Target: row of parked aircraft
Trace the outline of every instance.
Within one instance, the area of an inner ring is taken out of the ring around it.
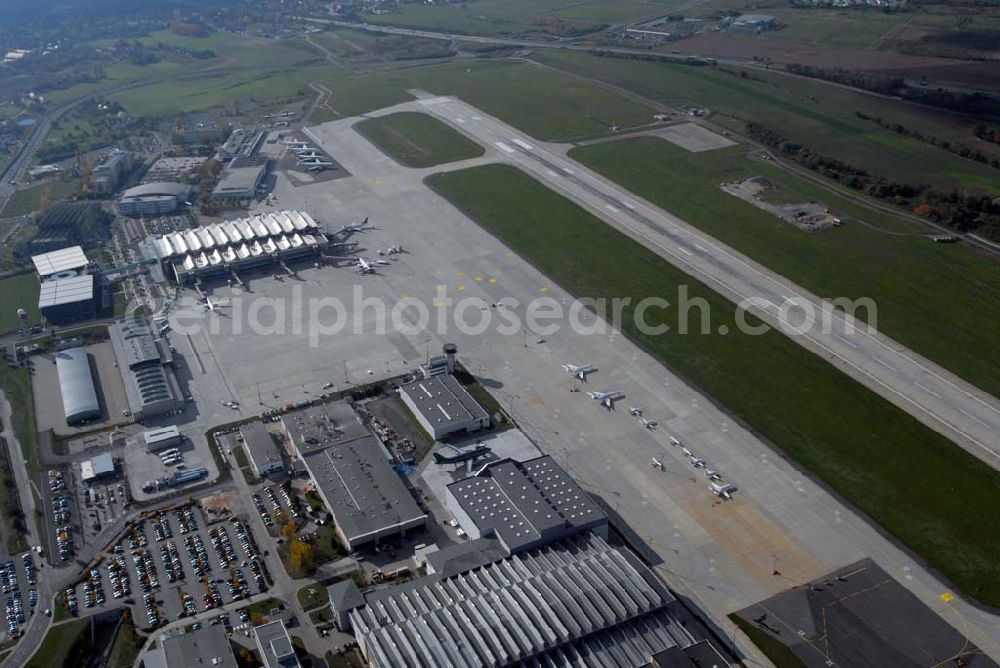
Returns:
[[[708,469],[706,461],[696,456],[689,450],[675,437],[670,437],[670,441],[673,446],[681,448],[682,452],[695,468],[704,470],[709,482],[709,491],[725,500],[730,500],[737,489],[734,485],[727,483],[717,471]],[[588,391],[587,395],[592,399],[598,401],[609,410],[613,410],[615,401],[624,397],[621,392],[613,391]],[[588,374],[596,370],[592,364],[575,365],[567,363],[561,365],[563,371],[586,383]],[[640,421],[642,425],[648,429],[655,429],[658,425],[657,421],[644,416],[642,409],[634,406],[629,408],[629,413]],[[650,461],[650,465],[660,470],[665,470],[664,464],[654,456]]]
[[[296,155],[297,161],[296,166],[305,168],[309,172],[323,171],[334,166],[333,162],[328,160],[325,155],[317,149],[306,142],[295,140],[286,140],[282,142],[290,151]]]

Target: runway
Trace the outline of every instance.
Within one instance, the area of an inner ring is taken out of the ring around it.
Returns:
[[[341,389],[342,363],[356,380],[377,378],[382,370],[411,369],[447,341],[458,345],[460,358],[543,451],[555,457],[582,486],[623,518],[659,561],[655,569],[678,592],[694,601],[726,636],[739,638],[726,614],[869,556],[949,623],[994,656],[1000,644],[1000,627],[995,617],[969,605],[867,523],[625,337],[614,330],[584,335],[564,326],[552,334],[502,334],[491,328],[476,334],[451,327],[439,334],[432,327],[417,333],[390,331],[384,335],[340,334],[307,351],[284,335],[281,348],[251,341],[240,352],[223,331],[219,339],[220,369],[233,376],[245,405],[256,405],[256,389],[243,378],[251,357],[294,373],[280,390],[282,402],[302,398],[293,392],[301,378],[314,393],[322,380],[333,380]],[[294,187],[281,179],[274,208],[302,208],[333,227],[369,216],[374,229],[354,236],[367,255],[395,243],[406,249],[375,275],[359,277],[347,266],[303,270],[300,282],[252,278],[255,293],[276,301],[288,296],[297,284],[308,294],[347,301],[355,284],[390,303],[418,299],[436,306],[454,298],[453,315],[461,298],[480,298],[485,306],[466,309],[461,320],[473,324],[487,313],[497,317],[499,303],[517,299],[523,305],[543,294],[566,306],[572,297],[422,183],[428,174],[505,160],[506,152],[493,145],[482,158],[421,170],[402,168],[350,127],[360,119],[346,119],[310,128],[306,133],[353,175],[333,182]],[[584,389],[616,389],[625,395],[616,411],[607,411],[583,392],[569,392],[573,379],[559,367],[564,363],[592,363],[597,369]],[[692,466],[670,437],[674,436],[740,488],[733,502],[723,503],[708,491],[704,472]],[[632,404],[660,423],[659,429],[647,430],[627,410]],[[648,466],[654,455],[665,464],[663,472]],[[739,648],[756,658],[756,651],[741,640]],[[370,314],[357,316],[367,323],[377,320]]]
[[[632,237],[684,271],[734,302],[751,304],[749,310],[773,327],[781,328],[796,341],[993,467],[1000,469],[1000,401],[879,332],[869,332],[867,325],[836,309],[825,308],[822,299],[809,292],[583,166],[566,157],[571,145],[542,143],[453,97],[429,97],[377,112],[381,114],[404,110],[428,112],[495,152],[498,161],[516,165],[541,182]],[[807,311],[817,315],[817,325],[802,327]]]

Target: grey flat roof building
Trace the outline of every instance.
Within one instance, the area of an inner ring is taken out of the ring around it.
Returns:
[[[95,318],[95,276],[87,274],[63,277],[55,277],[42,281],[40,285],[38,305],[39,310],[46,319],[55,324],[62,324]]]
[[[266,668],[293,668],[300,665],[290,638],[282,620],[254,627],[254,637],[263,662]]]
[[[38,255],[32,256],[32,261],[39,277],[44,278],[62,272],[80,270],[86,267],[89,263],[81,247],[77,245]]]
[[[237,663],[228,637],[222,625],[205,625],[201,629],[189,630],[185,633],[166,637],[161,643],[167,666],[171,668],[193,668],[201,666],[212,668],[237,668]]]
[[[326,448],[332,445],[345,443],[368,436],[372,433],[362,424],[349,404],[343,400],[321,404],[304,410],[290,412],[282,416],[282,425],[294,450],[301,457],[310,452]]]
[[[248,199],[253,197],[267,173],[266,163],[262,165],[235,167],[230,167],[213,191],[212,198],[217,199],[231,198],[242,199]]]
[[[284,468],[281,449],[270,432],[269,433],[261,422],[253,422],[240,427],[240,432],[243,439],[247,455],[256,475],[261,476]]]
[[[594,530],[606,534],[608,520],[606,515],[565,471],[549,455],[522,462],[506,459],[489,464],[476,475],[447,485],[445,503],[471,538],[490,536],[497,538],[510,553],[524,550],[586,530]]]
[[[401,536],[410,530],[425,528],[427,518],[417,505],[410,491],[388,461],[384,448],[372,435],[305,454],[302,459],[327,507],[334,516],[337,530],[342,541],[352,551],[367,544]]]
[[[430,666],[478,667],[517,664],[559,666],[589,665],[635,667],[649,664],[653,656],[671,647],[689,647],[702,640],[679,621],[678,602],[652,572],[629,552],[612,546],[594,533],[586,532],[530,552],[514,555],[453,577],[429,576],[365,595],[366,605],[348,613],[364,657],[376,668]]]
[[[433,438],[438,439],[458,431],[473,431],[488,427],[490,419],[488,414],[454,376],[446,374],[420,380],[400,386],[400,395],[403,401],[414,414],[420,424]]]
[[[136,419],[148,418],[175,410],[181,403],[179,386],[172,365],[172,356],[164,341],[155,337],[147,323],[124,319],[111,325],[108,331],[125,389],[130,409]]]
[[[101,411],[91,370],[89,356],[84,348],[78,347],[58,352],[55,357],[66,422],[71,425],[100,417]]]

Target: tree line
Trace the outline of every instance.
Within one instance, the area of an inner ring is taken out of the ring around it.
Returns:
[[[926,184],[917,185],[895,182],[839,160],[819,154],[797,142],[791,140],[758,123],[751,121],[746,123],[745,132],[752,139],[781,153],[781,155],[845,186],[899,206],[906,207],[918,215],[963,232],[972,232],[995,241],[1000,241],[1000,198],[971,193],[960,193],[956,190],[945,191],[932,188]]]
[[[882,128],[904,136],[915,138],[926,143],[943,149],[965,158],[1000,169],[1000,158],[991,158],[979,151],[961,143],[952,143],[932,135],[926,135],[917,130],[902,125],[898,123],[891,123],[879,117],[874,117],[860,111],[856,111],[855,116],[860,119],[872,122]],[[1000,130],[993,133],[993,138],[1000,139]]]

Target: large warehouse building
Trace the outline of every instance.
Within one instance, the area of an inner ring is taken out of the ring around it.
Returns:
[[[400,395],[404,403],[413,413],[422,427],[435,439],[440,439],[452,433],[463,431],[470,432],[490,427],[490,418],[488,414],[454,376],[445,374],[435,376],[403,385],[400,389]]]
[[[134,419],[140,420],[174,411],[182,404],[181,393],[172,364],[172,355],[166,342],[155,337],[147,323],[130,320],[120,320],[109,327],[109,334],[121,377],[123,381],[130,410]]]
[[[90,274],[62,278],[52,278],[41,283],[39,293],[38,308],[44,318],[51,323],[61,325],[95,318],[97,297],[95,276]]]
[[[227,272],[275,264],[303,256],[315,255],[325,249],[329,242],[314,219],[307,212],[284,211],[260,214],[244,219],[234,220],[152,238],[152,249],[163,266],[165,274],[181,283],[213,275],[221,275]]]
[[[354,608],[346,611],[364,656],[374,668],[433,666],[475,667],[511,665],[633,667],[650,665],[656,658],[674,655],[672,666],[713,666],[721,668],[731,665],[704,636],[700,626],[654,574],[631,552],[611,545],[598,535],[588,532],[447,577],[432,575],[364,595],[363,605],[357,596],[340,596]]]
[[[186,184],[170,182],[153,182],[133,187],[123,193],[118,202],[118,210],[121,215],[131,217],[152,216],[169,214],[173,212],[190,199],[192,192],[192,187]]]
[[[74,276],[84,273],[89,265],[89,261],[81,247],[76,245],[32,256],[31,260],[35,268],[38,278],[42,281],[59,276]]]
[[[287,415],[282,419],[289,441],[304,464],[326,506],[334,516],[335,529],[341,542],[351,551],[386,540],[398,539],[415,530],[424,530],[428,517],[419,507],[410,491],[390,463],[388,453],[380,442],[353,417],[353,410],[344,402],[335,402]]]
[[[506,459],[491,463],[475,475],[446,485],[445,505],[471,538],[495,537],[509,553],[521,552],[584,531],[592,531],[607,537],[608,517],[565,471],[549,455],[522,462]]]
[[[56,356],[57,371],[66,422],[71,426],[99,418],[102,414],[91,369],[89,356],[84,347],[77,347],[58,352]]]

